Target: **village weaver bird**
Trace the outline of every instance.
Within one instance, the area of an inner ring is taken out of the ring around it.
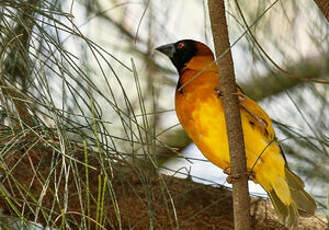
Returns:
[[[230,170],[230,156],[223,107],[222,95],[219,89],[219,77],[217,67],[211,49],[202,43],[192,40],[182,40],[178,42],[155,48],[159,51],[168,56],[178,71],[179,77],[175,97],[175,105],[178,118],[182,126],[193,141],[206,158],[229,174]],[[254,101],[246,96],[237,85],[237,92],[239,99],[241,117],[248,171],[253,175],[251,179],[262,186],[269,196],[277,214],[287,227],[291,227],[297,224],[298,216],[312,216],[317,208],[313,199],[304,189],[304,183],[298,176],[289,169],[287,162],[275,138],[275,134],[269,117],[263,109]]]

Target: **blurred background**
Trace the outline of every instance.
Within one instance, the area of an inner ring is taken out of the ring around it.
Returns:
[[[154,50],[158,46],[184,39],[194,39],[204,42],[213,49],[213,43],[206,1],[193,0],[157,1],[81,0],[1,0],[0,5],[0,68],[2,89],[1,104],[1,138],[6,141],[1,144],[2,163],[12,147],[7,138],[13,133],[13,126],[17,127],[16,138],[23,138],[26,132],[38,132],[38,141],[44,141],[50,136],[55,137],[59,144],[53,147],[54,151],[66,155],[67,143],[84,144],[104,156],[105,168],[122,161],[162,173],[216,186],[227,185],[222,170],[207,162],[182,129],[175,114],[174,95],[178,77],[175,69],[167,58]],[[236,78],[247,95],[257,101],[272,118],[277,137],[287,157],[291,169],[304,179],[306,188],[318,202],[319,211],[327,215],[329,184],[329,51],[329,29],[327,20],[321,13],[314,2],[309,0],[271,1],[258,0],[254,1],[241,0],[238,7],[235,1],[227,1],[227,17]],[[62,177],[68,176],[65,159],[57,159],[51,167],[60,167]],[[260,187],[250,182],[250,188],[253,195],[267,196]],[[7,179],[8,167],[4,167],[2,177]],[[71,172],[75,177],[80,175]]]

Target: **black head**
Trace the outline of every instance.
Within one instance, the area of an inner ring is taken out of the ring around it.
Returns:
[[[187,63],[195,56],[196,56],[198,52],[198,48],[197,45],[199,42],[192,40],[180,40],[180,41],[155,48],[157,50],[161,52],[170,58],[175,67],[177,68],[178,72],[182,71],[181,70],[185,65]]]

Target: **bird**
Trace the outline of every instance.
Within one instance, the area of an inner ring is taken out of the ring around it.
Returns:
[[[167,56],[178,71],[179,77],[175,94],[175,108],[177,116],[182,126],[188,135],[206,158],[215,165],[224,170],[225,173],[230,174],[230,157],[223,106],[223,95],[220,90],[218,69],[213,53],[209,47],[201,42],[189,39],[186,39],[158,47],[155,49]],[[236,83],[236,90],[239,100],[242,129],[244,138],[247,169],[250,174],[250,179],[262,186],[267,193],[279,218],[289,229],[297,225],[299,216],[308,217],[314,215],[316,208],[316,204],[313,198],[304,189],[304,181],[290,169],[281,147],[277,141],[270,117],[257,103],[246,95]]]

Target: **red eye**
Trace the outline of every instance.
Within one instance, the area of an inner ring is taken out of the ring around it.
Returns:
[[[185,45],[185,43],[184,42],[180,42],[177,47],[179,49],[183,48]]]

